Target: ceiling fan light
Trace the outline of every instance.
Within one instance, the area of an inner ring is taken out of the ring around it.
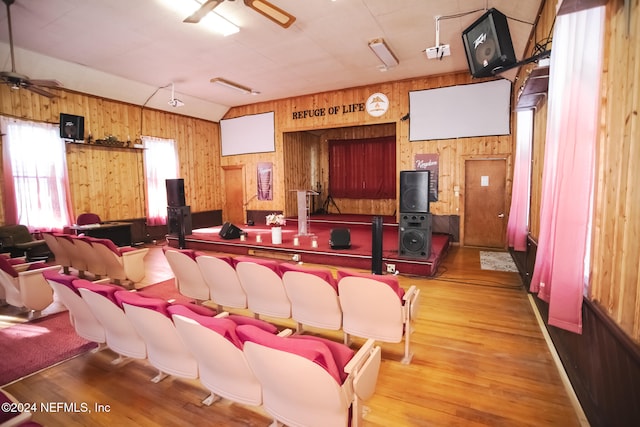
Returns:
[[[378,38],[370,41],[368,45],[374,53],[386,67],[384,71],[385,71],[398,65],[399,61],[390,49],[382,38]]]
[[[240,28],[220,15],[214,12],[209,12],[199,23],[204,26],[208,29],[221,35],[226,36],[237,33],[239,32]]]
[[[247,87],[225,79],[219,77],[215,78],[211,78],[210,82],[228,88],[247,94],[257,95],[261,92],[259,92]]]
[[[279,24],[284,28],[288,28],[296,19],[294,16],[265,0],[244,0],[245,4],[269,19]]]

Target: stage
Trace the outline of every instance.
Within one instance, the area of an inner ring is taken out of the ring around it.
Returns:
[[[373,216],[345,214],[311,215],[308,225],[307,235],[298,236],[298,225],[297,218],[287,218],[286,225],[282,227],[282,244],[271,244],[271,227],[265,225],[243,226],[235,224],[246,233],[246,239],[224,239],[219,236],[221,226],[208,228],[194,229],[191,234],[185,236],[185,248],[206,250],[241,255],[253,255],[267,258],[329,265],[340,267],[372,270],[372,222]],[[382,228],[382,271],[386,274],[388,264],[393,264],[397,273],[430,277],[435,275],[442,260],[446,255],[451,240],[449,234],[432,233],[432,244],[430,257],[421,259],[398,256],[398,225],[394,217],[384,216]],[[348,249],[332,249],[329,242],[332,229],[345,228],[349,229],[352,246]],[[178,236],[168,234],[167,239],[170,246],[179,247]],[[298,245],[294,245],[294,237],[297,237]],[[317,247],[312,246],[315,239]]]

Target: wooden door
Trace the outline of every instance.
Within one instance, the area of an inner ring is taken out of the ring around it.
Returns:
[[[225,189],[225,203],[223,207],[222,217],[224,222],[230,222],[234,224],[245,224],[244,199],[244,170],[243,166],[223,166]]]
[[[474,159],[465,161],[465,190],[464,213],[464,245],[497,248],[506,248],[506,225],[505,202],[506,180],[506,159]]]

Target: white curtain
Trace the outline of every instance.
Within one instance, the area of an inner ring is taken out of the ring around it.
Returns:
[[[147,188],[147,225],[162,225],[166,224],[167,214],[167,206],[166,183],[166,179],[177,179],[179,170],[176,142],[172,139],[166,139],[147,136],[142,136],[142,140],[144,144],[144,163]]]
[[[533,133],[533,110],[526,110],[517,112],[517,127],[513,182],[512,189],[512,197],[507,232],[508,245],[518,251],[525,251],[528,232],[528,216],[530,204],[530,184],[531,162],[531,153]]]
[[[32,230],[60,230],[71,223],[72,213],[69,191],[65,143],[59,136],[59,126],[50,124],[25,121],[0,116],[0,125],[3,135],[3,154],[5,210],[6,222],[25,225]]]
[[[589,232],[591,221],[591,202],[594,186],[595,152],[599,123],[600,87],[602,68],[605,8],[599,7],[557,17],[554,30],[550,73],[547,125],[540,218],[540,232],[535,266],[530,291],[538,293],[539,297],[549,303],[549,324],[577,333],[582,331],[582,307],[585,266],[589,251]]]

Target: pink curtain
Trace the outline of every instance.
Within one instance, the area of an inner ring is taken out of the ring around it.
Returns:
[[[545,150],[539,236],[537,254],[530,290],[538,293],[539,297],[549,303],[549,324],[577,333],[582,331],[582,304],[589,239],[594,172],[594,165],[600,98],[599,92],[602,69],[602,44],[604,29],[604,7],[600,7],[557,17],[553,38],[549,88],[548,117]]]
[[[0,117],[0,127],[5,135],[3,139],[3,173],[5,220],[6,224],[22,224],[33,230],[47,231],[52,230],[61,230],[72,222],[73,212],[71,203],[67,170],[65,142],[59,137],[59,128],[54,125]]]
[[[528,232],[528,219],[530,191],[531,155],[533,124],[533,110],[527,110],[517,112],[517,129],[511,206],[507,228],[507,238],[509,247],[513,247],[515,251],[525,251]]]
[[[167,206],[166,179],[176,179],[178,176],[178,159],[176,145],[174,139],[166,139],[146,136],[142,136],[142,140],[145,148],[144,153],[144,165],[147,189],[147,225],[165,225],[167,220]]]

